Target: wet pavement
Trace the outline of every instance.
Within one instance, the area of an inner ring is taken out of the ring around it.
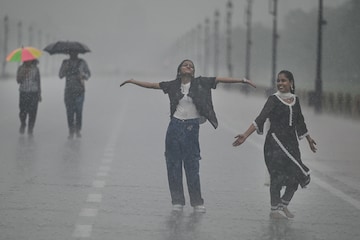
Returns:
[[[206,214],[194,214],[188,202],[181,214],[172,213],[167,181],[164,155],[164,139],[169,117],[168,97],[160,91],[144,89],[129,85],[119,89],[120,80],[110,76],[94,76],[87,85],[84,110],[84,125],[81,139],[67,140],[65,109],[63,102],[63,81],[56,78],[43,78],[43,101],[39,106],[39,111],[33,138],[18,135],[17,85],[13,82],[0,82],[0,145],[1,157],[0,180],[0,240],[54,240],[93,239],[112,240],[116,239],[137,240],[187,240],[236,239],[347,240],[360,239],[359,221],[360,217],[360,162],[359,157],[360,123],[334,116],[316,115],[310,109],[302,108],[312,137],[317,141],[319,150],[317,154],[312,154],[305,141],[301,142],[303,160],[312,170],[312,181],[307,189],[299,189],[289,207],[296,215],[293,220],[269,220],[269,189],[264,184],[267,178],[262,152],[263,136],[253,134],[244,145],[237,148],[230,146],[235,135],[245,130],[260,111],[265,101],[257,96],[247,96],[218,89],[213,92],[214,102],[220,125],[216,131],[207,122],[200,128],[202,192],[207,210]]]

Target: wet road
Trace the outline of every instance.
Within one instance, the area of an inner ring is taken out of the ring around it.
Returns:
[[[40,105],[33,138],[18,135],[18,94],[15,82],[0,82],[0,150],[1,154],[0,169],[0,240],[25,239],[29,240],[100,239],[105,240],[124,239],[128,240],[153,239],[175,240],[190,239],[205,240],[236,239],[351,240],[360,238],[359,220],[360,216],[360,162],[359,157],[360,123],[330,116],[317,116],[304,108],[304,114],[312,136],[318,143],[319,150],[317,154],[312,154],[305,141],[301,143],[303,160],[312,170],[313,181],[308,188],[297,192],[290,207],[296,215],[295,219],[286,221],[269,220],[269,190],[264,184],[266,177],[262,153],[263,136],[253,134],[243,146],[236,148],[231,146],[234,136],[246,129],[260,110],[266,99],[247,97],[218,89],[213,94],[215,107],[220,124],[216,131],[207,123],[201,126],[200,139],[202,155],[201,168],[202,191],[207,209],[205,214],[193,214],[191,207],[187,204],[182,215],[172,215],[163,154],[165,133],[168,121],[168,97],[160,91],[143,89],[128,85],[123,88],[118,87],[121,80],[110,76],[98,76],[94,75],[88,84],[85,98],[83,135],[81,139],[68,140],[63,95],[64,82],[56,78],[43,78],[43,101]]]

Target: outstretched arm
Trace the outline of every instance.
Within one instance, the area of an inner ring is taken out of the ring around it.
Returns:
[[[240,79],[236,78],[224,77],[216,77],[216,79],[214,79],[218,82],[225,83],[241,83],[248,84],[253,87],[256,88],[256,86],[252,81],[245,78]]]
[[[238,139],[232,143],[234,144],[231,145],[235,146],[233,147],[238,146],[245,142],[245,141],[256,129],[255,125],[253,124],[252,123],[248,129],[247,129],[245,133],[237,135],[238,136],[234,137]]]
[[[132,79],[130,79],[125,81],[119,86],[121,87],[128,83],[131,83],[141,87],[155,89],[160,89],[160,87],[159,83],[149,82],[140,81]]]
[[[306,138],[308,142],[310,149],[315,153],[317,150],[316,146],[315,148],[316,142],[309,136],[311,135],[307,135]]]

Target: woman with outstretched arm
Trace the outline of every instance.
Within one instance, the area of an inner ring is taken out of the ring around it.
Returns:
[[[141,87],[153,89],[160,89],[169,96],[170,104],[170,122],[167,130],[165,142],[165,154],[169,186],[173,206],[172,210],[178,212],[182,211],[185,204],[185,200],[183,188],[182,169],[184,166],[190,199],[190,203],[195,212],[205,212],[204,201],[201,195],[199,171],[200,150],[199,141],[199,124],[207,120],[211,123],[214,128],[217,128],[218,124],[212,101],[211,93],[211,89],[215,89],[218,83],[243,83],[255,87],[251,80],[225,77],[194,77],[195,69],[192,60],[183,60],[177,68],[177,74],[175,80],[159,82],[147,82],[131,79],[123,82],[120,86],[130,83]]]

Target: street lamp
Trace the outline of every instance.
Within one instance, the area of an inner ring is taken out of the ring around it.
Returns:
[[[277,28],[277,16],[278,0],[270,0],[270,14],[273,15],[273,25],[272,44],[272,70],[271,81],[271,85],[267,92],[267,94],[268,96],[274,93],[275,89],[276,75],[276,71],[277,51],[277,42],[279,35],[278,37]]]
[[[245,73],[245,77],[248,79],[250,79],[250,69],[251,51],[252,39],[251,35],[251,31],[252,9],[252,0],[248,0],[247,2],[246,17],[246,27],[247,31],[246,36],[246,58]],[[244,85],[243,84],[242,89],[245,93],[248,93],[249,89],[250,88],[246,85]]]
[[[319,0],[318,19],[318,28],[317,49],[317,53],[316,74],[315,84],[314,103],[314,108],[316,113],[321,113],[322,111],[322,26],[326,24],[326,22],[323,18],[323,0]]]
[[[210,20],[207,18],[205,19],[204,36],[204,60],[203,65],[204,63],[204,70],[203,68],[204,74],[205,75],[209,74],[208,73],[208,68],[209,50],[209,32],[210,32],[209,28],[209,24]]]
[[[232,0],[229,0],[227,4],[227,16],[226,20],[227,30],[226,29],[227,35],[227,60],[228,74],[231,78],[233,75],[232,60],[231,51],[232,53],[231,35],[232,35],[231,28],[232,27],[231,25],[232,11],[233,5],[231,1]]]
[[[219,19],[220,13],[217,9],[215,12],[214,27],[214,76],[216,76],[218,75],[219,61]]]
[[[8,46],[9,28],[9,19],[7,15],[4,18],[4,34],[3,51],[6,55],[8,51]],[[6,61],[4,57],[2,64],[2,71],[1,76],[4,77],[6,76]]]

